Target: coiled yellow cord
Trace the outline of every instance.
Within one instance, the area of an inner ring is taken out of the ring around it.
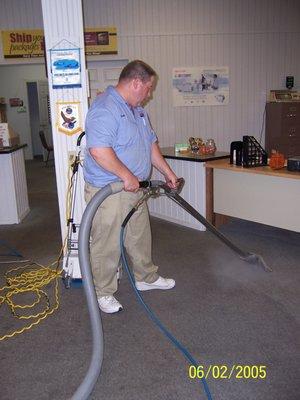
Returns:
[[[54,313],[59,307],[59,293],[58,288],[59,284],[59,280],[62,276],[62,270],[60,267],[60,262],[67,249],[67,237],[66,237],[60,252],[58,259],[48,266],[44,266],[35,262],[32,262],[23,266],[11,269],[5,275],[6,285],[0,288],[0,307],[5,304],[9,307],[12,315],[16,318],[22,320],[33,321],[27,325],[10,333],[0,336],[0,341],[11,338],[17,335],[29,330]],[[66,199],[66,214],[67,224],[71,217],[72,209],[72,193],[74,174],[71,176],[73,164],[69,162],[68,181],[68,185]],[[13,297],[25,295],[29,294],[34,295],[34,299],[28,304],[18,304]],[[53,292],[52,297],[43,288],[52,283],[55,283],[52,287]],[[39,311],[29,315],[27,314],[29,309],[39,308]],[[54,299],[51,304],[50,297]]]
[[[46,267],[36,263],[31,263],[24,266],[12,269],[5,274],[6,282],[6,286],[0,287],[0,308],[5,302],[10,309],[12,315],[18,319],[34,321],[29,324],[19,329],[7,334],[0,336],[0,341],[10,338],[29,330],[34,326],[39,324],[43,320],[52,314],[59,307],[58,286],[58,280],[61,276],[62,270],[57,268],[55,269],[50,268],[53,264],[58,263],[57,261],[48,267]],[[15,302],[14,297],[15,296],[29,293],[34,293],[35,297],[30,304],[19,304]],[[50,297],[45,290],[41,290],[50,283],[54,282],[54,301],[51,305]],[[28,315],[25,312],[31,309],[40,305],[41,311]]]

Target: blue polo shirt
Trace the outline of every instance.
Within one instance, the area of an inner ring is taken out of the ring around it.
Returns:
[[[102,187],[113,182],[120,181],[120,178],[104,169],[94,160],[89,151],[91,148],[110,147],[114,150],[117,156],[126,167],[140,180],[144,180],[148,179],[151,171],[151,149],[152,145],[157,139],[156,135],[152,129],[148,116],[143,107],[131,108],[113,86],[109,86],[106,91],[95,99],[87,114],[85,127],[86,137],[86,149],[83,172],[85,180],[93,186],[98,187]]]

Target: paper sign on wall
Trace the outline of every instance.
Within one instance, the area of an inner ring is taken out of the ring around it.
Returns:
[[[224,105],[228,104],[229,98],[229,71],[228,67],[187,67],[185,68],[174,68],[173,71],[172,81],[173,91],[173,103],[175,107],[180,106],[190,106],[213,105]]]
[[[51,74],[52,76],[52,86],[54,89],[61,88],[68,88],[81,87],[81,73],[80,52],[80,48],[74,48],[72,49],[51,49],[50,52]]]

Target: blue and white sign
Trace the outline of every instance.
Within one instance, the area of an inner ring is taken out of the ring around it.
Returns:
[[[187,106],[218,105],[227,105],[229,102],[229,67],[215,67],[192,67],[174,68],[173,71],[172,81],[173,91],[173,103],[175,107]]]
[[[64,88],[81,87],[81,74],[80,51],[79,47],[72,49],[51,49],[50,52],[51,72],[52,78],[52,85],[53,89]]]

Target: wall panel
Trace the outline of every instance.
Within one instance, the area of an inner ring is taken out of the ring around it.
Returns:
[[[113,59],[141,58],[153,65],[160,77],[153,99],[148,106],[152,122],[157,131],[162,146],[172,145],[177,141],[184,141],[190,136],[214,137],[219,150],[227,150],[231,141],[240,139],[243,134],[251,134],[260,138],[266,95],[270,89],[284,88],[286,75],[295,75],[296,88],[300,89],[300,24],[300,2],[295,0],[83,0],[84,20],[86,28],[107,25],[116,25],[118,30],[119,52]],[[204,66],[228,64],[230,73],[230,104],[226,106],[214,106],[173,108],[172,103],[171,71],[173,67],[184,66]],[[19,28],[39,28],[43,26],[40,0],[1,0],[0,29]],[[6,62],[0,55],[0,64]],[[63,18],[65,10],[58,14]]]

